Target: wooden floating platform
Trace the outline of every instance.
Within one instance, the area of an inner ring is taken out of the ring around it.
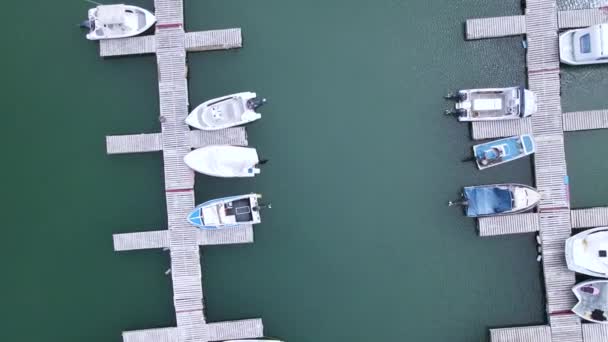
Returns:
[[[560,93],[560,68],[558,38],[558,29],[586,26],[608,21],[608,13],[601,9],[558,12],[555,0],[526,0],[526,15],[468,20],[466,26],[466,39],[480,39],[525,34],[527,43],[526,58],[528,81],[528,88],[538,95],[538,111],[531,118],[514,122],[472,123],[472,138],[477,139],[495,138],[529,133],[533,133],[537,147],[534,157],[535,183],[542,197],[537,213],[532,213],[479,219],[478,228],[480,236],[488,236],[534,232],[538,231],[542,248],[543,271],[546,295],[546,309],[549,319],[549,326],[496,329],[491,329],[491,341],[496,342],[534,342],[538,341],[569,342],[606,340],[606,327],[593,324],[581,324],[581,320],[570,312],[576,301],[571,289],[576,281],[574,272],[567,269],[565,258],[565,240],[570,237],[572,228],[589,227],[608,224],[608,208],[598,208],[570,210],[569,189],[564,144],[564,131],[608,128],[608,112],[604,110],[567,113],[562,113]]]
[[[118,234],[113,234],[114,246],[114,251],[123,251],[166,248],[170,248],[170,237],[171,231],[167,230],[153,231]],[[253,229],[252,225],[248,225],[230,229],[210,230],[199,230],[197,237],[197,242],[199,246],[214,245],[239,244],[250,243],[254,242]]]
[[[607,8],[601,9],[594,8],[596,9],[569,10],[571,11],[560,11],[558,14],[558,24],[560,29],[566,29],[584,27],[603,23],[608,21],[608,12]]]
[[[124,342],[168,342],[191,341],[220,341],[249,338],[253,336],[258,337],[263,337],[263,325],[261,320],[257,319],[233,321],[215,323],[203,324],[200,330],[192,331],[183,328],[175,327],[152,329],[133,331],[127,331],[122,334]]]
[[[471,40],[489,38],[494,38],[518,35],[522,35],[526,33],[526,23],[525,16],[521,15],[515,15],[517,16],[494,17],[488,18],[470,19],[466,21],[466,39]]]
[[[100,56],[118,56],[154,53],[157,61],[161,133],[114,136],[106,137],[107,154],[118,154],[162,151],[165,181],[167,216],[167,230],[117,234],[113,235],[115,251],[121,251],[159,248],[168,249],[171,261],[171,275],[173,287],[173,298],[177,327],[123,332],[123,342],[202,342],[263,337],[263,325],[260,319],[213,323],[206,322],[204,311],[204,299],[201,278],[200,246],[245,243],[253,243],[253,229],[250,225],[232,229],[212,230],[200,230],[187,222],[187,215],[195,207],[194,190],[194,172],[185,165],[183,159],[192,149],[213,144],[247,145],[247,134],[243,127],[211,132],[191,131],[185,121],[189,111],[186,57],[187,51],[205,51],[240,47],[242,43],[241,29],[234,29],[187,33],[183,29],[183,0],[155,0],[157,22],[155,35],[117,40],[101,41],[100,46]]]
[[[184,45],[187,52],[194,52],[231,49],[242,47],[242,40],[241,29],[236,28],[231,29],[206,31],[185,33],[185,40]],[[152,54],[157,52],[157,37],[153,35],[149,36],[142,36],[119,39],[105,40],[100,40],[100,56],[105,57],[112,57],[132,55]]]
[[[490,338],[491,342],[551,342],[551,328],[548,326],[533,326],[529,327],[521,327],[511,328],[491,329],[490,331]]]
[[[608,226],[608,207],[597,207],[593,208],[571,210],[572,225],[572,228],[591,228],[595,227]]]
[[[106,136],[106,148],[108,154],[122,154],[152,152],[158,152],[163,150],[163,135],[159,133],[153,133],[149,134],[140,134],[130,135]],[[237,127],[216,131],[211,131],[207,132],[196,130],[184,132],[187,140],[190,147],[197,148],[212,145],[224,145],[247,146],[248,144],[246,129],[242,127]]]
[[[586,111],[572,112],[564,113],[563,118],[563,127],[564,131],[577,131],[584,130],[603,129],[608,128],[608,110],[594,110],[590,111]]]
[[[583,27],[608,22],[608,10],[595,8],[595,9],[556,11],[554,7],[552,8],[538,2],[527,5],[526,15],[521,15],[497,17],[469,19],[466,22],[465,35],[467,40],[472,40],[522,35],[526,34],[538,27],[542,28],[547,26],[538,24],[545,18],[553,22],[550,24],[558,29],[565,29]],[[554,18],[545,17],[541,17],[549,11],[557,13],[558,20],[555,23]]]
[[[538,215],[535,213],[526,213],[522,214],[478,218],[478,229],[479,235],[483,237],[492,236],[539,232],[540,228]]]
[[[585,342],[604,342],[608,341],[608,325],[594,324],[582,324],[583,340]]]

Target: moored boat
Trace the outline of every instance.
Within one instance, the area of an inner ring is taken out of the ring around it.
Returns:
[[[447,110],[445,114],[452,115],[456,115],[459,121],[493,121],[518,119],[530,116],[537,111],[537,100],[536,96],[533,92],[522,87],[510,87],[506,88],[468,89],[461,90],[454,94],[450,94],[445,97],[456,101],[454,110]]]
[[[473,146],[473,152],[475,161],[479,169],[482,170],[527,156],[535,152],[536,147],[533,139],[531,135],[525,134],[523,135],[500,139],[480,144]]]
[[[197,206],[188,216],[188,221],[192,224],[203,229],[215,229],[235,227],[242,225],[250,225],[260,223],[261,219],[260,210],[263,206],[259,204],[259,200],[262,196],[258,194],[246,194],[248,195],[232,196],[211,200]]]
[[[200,173],[217,177],[253,177],[261,171],[257,166],[265,163],[265,160],[260,161],[257,152],[255,148],[242,147],[226,145],[211,145],[191,151],[184,158],[184,162],[192,169]]]
[[[256,109],[265,103],[266,99],[257,97],[256,93],[252,92],[243,92],[209,100],[196,107],[186,118],[186,123],[191,126],[203,130],[218,130],[236,126],[243,125],[261,118],[261,114],[257,113]]]
[[[463,191],[461,199],[457,201],[449,201],[449,206],[459,205],[463,206],[466,216],[475,217],[503,215],[519,213],[531,210],[538,205],[541,197],[537,190],[529,186],[520,184],[510,183],[505,184],[500,184],[473,186],[465,187]]]
[[[578,316],[588,321],[596,323],[608,324],[608,280],[589,280],[575,285],[572,290],[578,300],[578,302],[572,310]]]
[[[581,232],[573,236],[566,240],[565,252],[567,265],[570,270],[580,273],[592,276],[608,278],[608,227],[600,227]]]
[[[80,25],[90,30],[86,37],[87,39],[92,40],[113,39],[130,37],[138,35],[144,32],[154,25],[156,21],[154,14],[147,10],[140,7],[121,4],[113,5],[100,5],[88,11],[88,19]]]
[[[605,23],[583,28],[571,30],[561,33],[559,37],[560,62],[571,65],[584,65],[608,63],[608,23]]]

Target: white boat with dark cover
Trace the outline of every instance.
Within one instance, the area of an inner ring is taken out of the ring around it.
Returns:
[[[591,322],[604,324],[608,324],[608,280],[590,280],[577,284],[572,290],[578,300],[578,302],[572,310],[575,314],[584,319]]]
[[[138,35],[144,32],[154,25],[156,21],[155,16],[149,11],[140,7],[121,4],[114,5],[100,5],[88,11],[88,19],[80,25],[90,30],[86,37],[87,39],[92,40],[113,39],[130,37]]]
[[[471,89],[461,90],[454,94],[449,94],[446,98],[456,101],[454,110],[447,110],[445,114],[452,115],[456,115],[459,121],[471,122],[472,121],[493,121],[518,119],[531,116],[537,111],[537,100],[536,96],[533,92],[522,87],[510,87],[506,88]]]
[[[236,227],[242,225],[249,225],[256,224],[261,222],[260,210],[262,206],[258,202],[262,196],[258,194],[246,194],[248,195],[233,196],[211,200],[199,205],[192,211],[188,217],[188,221],[192,224],[203,229],[214,229]]]
[[[459,205],[463,206],[466,216],[473,217],[494,216],[521,213],[532,209],[537,206],[541,198],[540,193],[535,189],[526,185],[511,183],[500,184],[473,186],[465,187],[459,201],[449,201],[449,206]]]
[[[218,130],[246,124],[261,118],[261,114],[256,112],[257,108],[266,103],[266,99],[257,97],[256,93],[252,92],[243,92],[209,100],[196,107],[186,118],[186,123],[195,128],[203,130]]]
[[[184,162],[192,169],[200,173],[217,177],[253,177],[261,171],[257,166],[264,164],[266,160],[259,161],[257,152],[255,148],[242,147],[225,145],[211,145],[191,151],[184,158]]]
[[[560,34],[559,40],[560,60],[563,63],[573,65],[583,65],[608,63],[608,23],[605,23],[585,28],[570,30]]]
[[[566,240],[566,246],[565,250],[567,266],[571,270],[579,273],[586,274],[591,276],[608,278],[608,227],[600,227],[581,232],[573,236]]]

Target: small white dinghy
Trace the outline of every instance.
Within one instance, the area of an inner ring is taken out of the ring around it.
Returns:
[[[231,177],[253,177],[261,172],[257,166],[265,163],[266,161],[260,161],[256,149],[252,148],[223,145],[211,145],[191,151],[184,157],[184,161],[189,167],[197,172],[211,176],[228,178]]]
[[[585,28],[570,30],[559,35],[560,62],[571,65],[583,65],[608,63],[608,23],[605,23]]]
[[[140,7],[120,4],[114,5],[100,5],[88,11],[88,19],[81,24],[82,27],[89,29],[89,33],[86,36],[87,39],[92,40],[113,39],[131,37],[143,33],[156,23],[156,17],[149,11]]]
[[[195,128],[203,130],[218,130],[236,126],[243,125],[261,118],[261,114],[257,113],[255,110],[266,102],[265,98],[258,98],[255,92],[242,92],[209,100],[196,107],[186,118],[186,123]]]
[[[471,122],[472,121],[493,121],[518,119],[531,116],[537,111],[537,100],[536,96],[533,92],[522,87],[511,87],[507,88],[469,89],[461,90],[454,94],[448,94],[445,99],[455,100],[455,110],[446,110],[446,115],[456,115],[459,121]]]
[[[608,227],[601,227],[587,230],[573,236],[566,240],[565,252],[567,265],[570,270],[580,273],[592,276],[608,278]]]
[[[575,314],[584,319],[595,323],[608,324],[608,280],[590,280],[577,284],[572,290],[578,300],[578,302],[572,310]]]

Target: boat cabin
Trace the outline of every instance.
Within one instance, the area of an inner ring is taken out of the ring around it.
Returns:
[[[604,59],[608,61],[608,24],[602,24],[580,30],[574,33],[573,37],[574,53],[574,57],[576,61],[592,61]]]

